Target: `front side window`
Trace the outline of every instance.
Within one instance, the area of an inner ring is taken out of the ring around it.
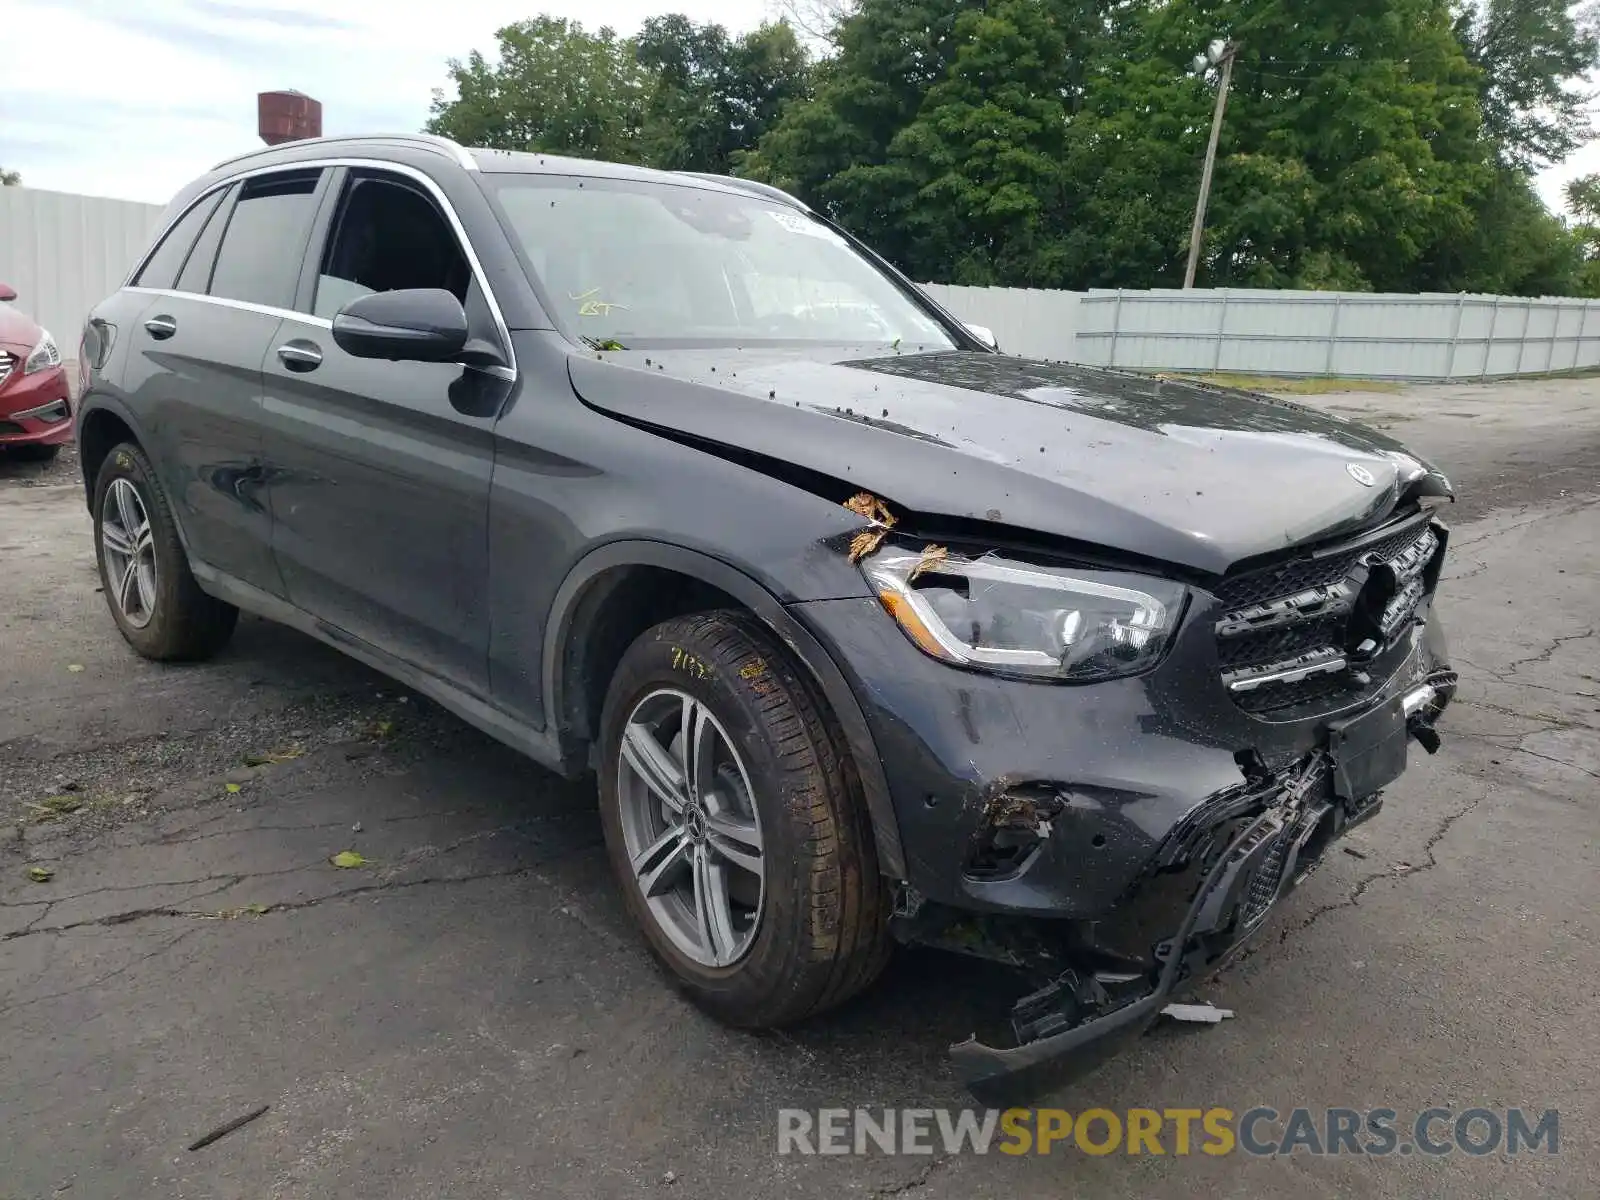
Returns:
[[[821,343],[942,349],[954,346],[948,333],[889,278],[828,226],[793,208],[755,196],[653,182],[528,174],[490,176],[508,230],[563,323],[582,337],[626,346]]]
[[[313,215],[319,171],[301,172],[255,177],[245,182],[226,228],[211,279],[209,295],[287,309],[292,305]]]
[[[136,277],[135,286],[160,289],[170,289],[174,287],[202,227],[217,207],[226,189],[219,189],[194,204],[172,227]]]
[[[346,192],[320,267],[312,308],[313,315],[329,320],[351,301],[375,292],[419,288],[439,288],[452,292],[465,306],[471,281],[470,267],[451,228],[432,200],[408,184],[380,177],[354,180]]]

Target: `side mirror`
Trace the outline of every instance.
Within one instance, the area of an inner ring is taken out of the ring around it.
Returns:
[[[968,323],[964,323],[967,330],[981,341],[992,351],[998,351],[998,341],[992,330],[985,326]]]
[[[8,284],[0,283],[0,302],[10,302],[16,299],[18,294],[14,288]]]
[[[459,362],[469,334],[465,310],[453,294],[443,289],[409,289],[375,293],[358,299],[343,307],[332,320],[332,332],[335,343],[352,356],[396,361]]]

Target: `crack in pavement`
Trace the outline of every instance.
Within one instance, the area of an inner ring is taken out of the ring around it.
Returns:
[[[1592,498],[1585,498],[1577,502],[1563,507],[1546,509],[1532,515],[1525,519],[1511,522],[1501,528],[1470,538],[1453,538],[1451,546],[1452,551],[1458,551],[1466,547],[1501,538],[1543,521],[1576,514],[1592,507]]]
[[[1569,729],[1600,733],[1600,728],[1572,718],[1522,712],[1508,707],[1481,700],[1465,700],[1457,698],[1452,704],[1464,707],[1481,709],[1524,720],[1536,722],[1558,729]],[[1531,735],[1523,734],[1489,735],[1472,733],[1458,730],[1446,729],[1444,733],[1451,737],[1488,739],[1495,736],[1524,737]]]
[[[537,870],[550,859],[497,871],[486,871],[457,876],[432,876],[411,880],[382,879],[378,882],[340,890],[303,900],[282,901],[261,907],[261,911],[237,910],[255,916],[304,910],[324,903],[389,891],[399,891],[432,884],[450,885],[527,875],[547,887],[553,884]],[[23,929],[0,936],[0,942],[13,941],[28,936],[65,933],[84,928],[119,926],[153,918],[223,920],[224,914],[167,905],[142,907],[55,926],[38,925],[57,904],[79,897],[70,896],[44,902],[46,909]],[[189,902],[225,891],[252,879],[307,870],[319,864],[278,871],[215,876],[195,882],[216,882],[217,886],[184,898]],[[450,852],[460,846],[504,831],[496,828],[465,837],[442,848],[424,847],[422,857],[397,865],[396,869]],[[564,848],[564,852],[594,849],[603,843],[596,839]],[[79,896],[94,896],[97,892],[85,892]],[[148,886],[184,886],[177,884]],[[580,924],[589,924],[579,917]]]
[[[220,837],[239,836],[261,832],[299,832],[350,828],[350,821],[336,821],[315,823],[280,825],[254,825],[183,836],[159,836],[152,840],[132,843],[138,846],[162,847],[184,845]],[[476,815],[472,810],[457,809],[433,811],[402,816],[376,818],[362,821],[363,826],[372,827],[431,819]]]
[[[1580,765],[1527,749],[1521,746],[1513,747],[1513,753],[1518,753],[1544,760],[1591,776],[1600,780],[1600,774],[1590,769]]]
[[[388,881],[341,890],[302,900],[286,901],[260,906],[259,911],[244,909],[232,911],[257,917],[304,910],[326,903],[389,891],[397,891],[435,884],[459,884],[531,874],[534,868],[524,867],[459,876],[441,876],[403,881]],[[26,931],[18,931],[0,940],[14,940],[32,934],[60,934],[84,928],[121,926],[155,918],[218,920],[230,919],[232,913],[156,906],[116,913],[57,926],[48,926]],[[241,876],[234,881],[191,898],[198,899],[224,891],[250,877]]]
[[[954,1160],[952,1155],[935,1157],[909,1178],[901,1182],[874,1189],[868,1193],[869,1200],[884,1197],[903,1195],[913,1190],[926,1186],[933,1175],[937,1172],[948,1167]]]
[[[1505,666],[1504,673],[1514,674],[1522,667],[1550,661],[1554,654],[1566,643],[1596,637],[1597,629],[1591,626],[1587,631],[1577,634],[1558,636],[1547,649],[1529,657],[1512,661]]]
[[[1320,906],[1296,923],[1281,931],[1274,943],[1258,943],[1247,947],[1232,965],[1237,966],[1247,962],[1268,945],[1282,946],[1292,938],[1297,937],[1329,913],[1358,906],[1361,899],[1374,884],[1384,880],[1407,879],[1432,869],[1439,865],[1434,851],[1455,825],[1479,807],[1497,788],[1492,784],[1485,792],[1464,806],[1446,815],[1422,846],[1428,861],[1403,871],[1392,868],[1370,874],[1360,879],[1343,900]]]
[[[94,979],[57,992],[23,999],[0,1006],[0,1016],[27,1006],[76,994],[104,984],[163,954],[182,941],[199,931],[198,927],[185,930],[156,949]]]

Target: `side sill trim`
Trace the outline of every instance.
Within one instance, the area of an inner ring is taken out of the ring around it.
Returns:
[[[491,704],[312,615],[286,601],[191,558],[190,567],[205,592],[249,612],[300,631],[432,699],[474,727],[532,759],[540,765],[570,779],[582,774],[584,764],[574,756],[564,754],[553,734],[531,728]]]

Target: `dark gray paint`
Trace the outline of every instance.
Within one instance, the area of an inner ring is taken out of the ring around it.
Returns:
[[[295,625],[400,679],[537,759],[572,773],[589,761],[585,704],[605,683],[574,667],[590,637],[587,602],[631,566],[659,567],[718,588],[763,619],[811,674],[839,720],[861,775],[885,871],[959,911],[1066,918],[1114,954],[1136,962],[1179,925],[1184,907],[1137,883],[1183,821],[1242,782],[1241,751],[1277,772],[1326,743],[1329,716],[1267,722],[1235,708],[1221,689],[1213,630],[1220,605],[1205,587],[1238,563],[1370,526],[1392,512],[1429,468],[1383,435],[1255,396],[975,352],[867,357],[861,348],[589,351],[550,326],[476,179],[440,150],[376,142],[348,146],[352,158],[384,157],[426,169],[456,207],[505,315],[515,378],[447,365],[390,363],[345,356],[325,325],[296,314],[130,291],[109,299],[94,316],[121,329],[119,352],[94,376],[80,411],[80,438],[109,412],[128,412],[156,460],[203,587],[241,606]],[[1144,675],[1086,687],[1025,683],[952,669],[917,652],[875,602],[845,549],[863,522],[839,503],[854,488],[872,489],[902,511],[902,532],[1024,542],[1036,553],[1116,562],[1188,581],[1191,600],[1167,658]],[[963,859],[992,796],[1031,782],[1075,797],[1058,835],[1017,878],[977,882]],[[1444,664],[1443,639],[1432,620],[1376,685],[1380,702]],[[147,346],[137,323],[157,309],[179,325],[170,347]],[[306,162],[329,149],[303,145],[258,156],[248,164]],[[188,189],[174,211],[243,168],[235,165]],[[282,345],[321,355],[291,371],[276,351]],[[300,304],[317,249],[305,249]],[[1351,477],[1351,463],[1373,473],[1371,488]]]

